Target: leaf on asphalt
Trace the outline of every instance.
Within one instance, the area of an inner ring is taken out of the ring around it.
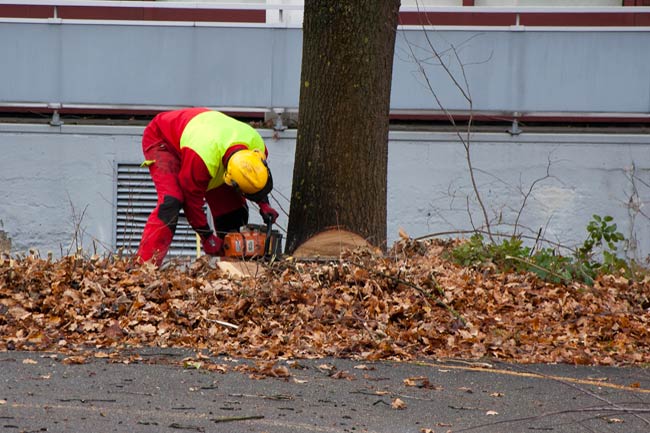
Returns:
[[[28,358],[22,361],[23,364],[37,364],[39,363],[35,360]]]
[[[607,422],[612,424],[617,423],[622,423],[625,421],[619,418],[609,418],[608,417]]]
[[[402,400],[398,398],[396,398],[392,401],[391,406],[392,408],[398,410],[403,410],[407,408],[407,407],[406,403]]]
[[[62,360],[62,363],[69,365],[79,364],[83,364],[86,363],[87,359],[85,356],[81,355],[77,355],[75,356],[71,356],[67,357]]]
[[[422,388],[427,389],[441,390],[442,387],[432,384],[427,377],[423,376],[418,376],[416,377],[410,377],[403,380],[405,386]]]
[[[260,361],[253,366],[247,365],[243,365],[235,367],[234,371],[250,372],[249,376],[251,379],[260,380],[268,377],[275,378],[287,378],[291,376],[289,369],[285,366],[279,366],[273,361]]]
[[[414,387],[418,385],[417,381],[415,380],[420,378],[407,378],[403,380],[403,383],[407,386]]]
[[[341,370],[329,376],[334,379],[345,379],[351,381],[356,380],[356,377],[348,372],[349,371]]]
[[[372,370],[376,370],[374,366],[369,366],[365,364],[358,364],[353,367],[355,369],[364,370],[368,370],[368,371]]]
[[[203,366],[203,362],[197,361],[190,359],[188,360],[184,360],[183,365],[184,368],[189,369],[199,369]]]
[[[499,414],[497,411],[491,410],[487,410],[485,414],[488,416],[495,416]]]
[[[203,365],[203,369],[210,371],[221,373],[227,373],[229,370],[229,366],[225,364],[204,363],[206,364]]]
[[[44,358],[54,359],[54,360],[58,359],[59,355],[57,354],[44,354],[39,357]]]
[[[290,367],[288,368],[300,370],[307,369],[307,367],[296,360],[289,360],[288,359],[287,364]]]
[[[276,366],[271,370],[272,372],[273,377],[277,377],[286,378],[291,376],[290,372],[286,366]]]
[[[336,368],[334,365],[328,364],[321,364],[317,366],[318,369],[325,372],[330,372],[334,370],[336,370]]]

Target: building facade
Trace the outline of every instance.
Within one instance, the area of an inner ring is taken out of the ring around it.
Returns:
[[[469,181],[462,140],[470,143],[480,189],[488,204],[490,222],[506,234],[516,231],[573,246],[583,241],[591,215],[612,215],[630,242],[625,253],[643,260],[650,252],[650,139],[646,133],[650,115],[650,56],[642,55],[650,44],[650,9],[641,2],[577,1],[566,7],[540,7],[537,1],[450,1],[435,7],[426,2],[403,2],[395,55],[391,103],[392,130],[389,143],[388,238],[396,241],[400,227],[415,237],[441,233],[452,235],[482,225]],[[271,151],[270,161],[276,180],[275,203],[288,213],[296,130],[291,127],[298,113],[301,51],[301,2],[179,3],[24,0],[0,1],[0,83],[0,230],[15,254],[32,249],[64,255],[79,248],[93,252],[133,250],[142,218],[151,206],[151,187],[140,169],[140,135],[147,119],[162,110],[188,106],[208,106],[245,119],[257,120]],[[193,234],[181,228],[175,247],[178,254],[194,251]],[[461,123],[471,119],[476,126],[469,135],[450,129],[445,117],[450,113]],[[284,214],[278,226],[287,227]]]

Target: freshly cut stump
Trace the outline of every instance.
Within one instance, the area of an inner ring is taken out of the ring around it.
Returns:
[[[355,249],[359,247],[374,249],[372,245],[362,237],[357,234],[344,229],[332,228],[323,231],[310,238],[298,247],[291,256],[298,259],[313,258],[338,258],[343,251]]]
[[[220,260],[216,262],[216,266],[231,278],[236,279],[240,279],[246,277],[256,277],[261,275],[266,271],[263,265],[255,261],[229,260]]]

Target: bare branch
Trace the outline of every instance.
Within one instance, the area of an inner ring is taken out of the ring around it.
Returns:
[[[520,218],[523,212],[525,206],[534,188],[538,183],[543,181],[551,177],[550,172],[551,163],[550,154],[547,159],[546,174],[545,176],[535,179],[530,185],[528,191],[524,195],[523,202],[522,200],[521,206],[517,214],[514,225],[513,236],[515,236],[517,232],[517,226],[518,228]]]

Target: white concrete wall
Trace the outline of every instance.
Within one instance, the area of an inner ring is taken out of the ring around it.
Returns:
[[[582,242],[586,234],[585,227],[593,214],[614,216],[624,236],[638,240],[631,253],[642,258],[650,254],[650,137],[646,135],[584,134],[524,134],[512,137],[506,133],[480,133],[471,138],[471,152],[481,193],[491,218],[507,223],[495,229],[510,234],[525,193],[536,179],[544,178],[549,167],[550,177],[536,183],[522,214],[520,223],[524,234],[534,234],[542,227],[545,237],[572,246]],[[118,162],[137,163],[141,161],[140,137],[143,127],[72,126],[0,124],[0,228],[12,241],[12,253],[22,253],[33,247],[43,255],[50,251],[56,256],[70,252],[80,245],[88,252],[111,250],[114,246],[115,202],[115,167]],[[463,146],[454,134],[439,132],[393,132],[389,146],[388,237],[391,244],[398,238],[398,229],[403,228],[412,238],[445,231],[464,230],[472,228],[468,213],[469,201],[475,226],[482,225],[483,219],[476,206],[469,178]],[[291,130],[280,133],[278,139],[272,139],[272,131],[262,130],[271,155],[269,159],[276,187],[273,196],[288,213],[296,132]],[[287,217],[281,212],[279,227],[286,229]],[[634,212],[634,205],[645,206]]]
[[[586,227],[593,214],[613,216],[623,234],[628,238],[637,240],[629,254],[645,257],[650,253],[650,138],[646,135],[578,134],[524,134],[517,136],[493,134],[475,134],[470,143],[470,151],[480,192],[496,231],[511,234],[526,193],[536,183],[521,213],[519,229],[526,235],[535,236],[541,227],[545,238],[570,246],[582,243],[587,235]],[[430,133],[394,133],[391,140],[389,170],[389,236],[394,239],[398,226],[402,226],[412,236],[451,230],[471,229],[467,201],[469,197],[474,225],[479,226],[485,222],[476,204],[471,185],[463,146],[453,134]],[[635,205],[641,207],[640,212],[632,210]],[[499,219],[505,224],[495,227]]]

